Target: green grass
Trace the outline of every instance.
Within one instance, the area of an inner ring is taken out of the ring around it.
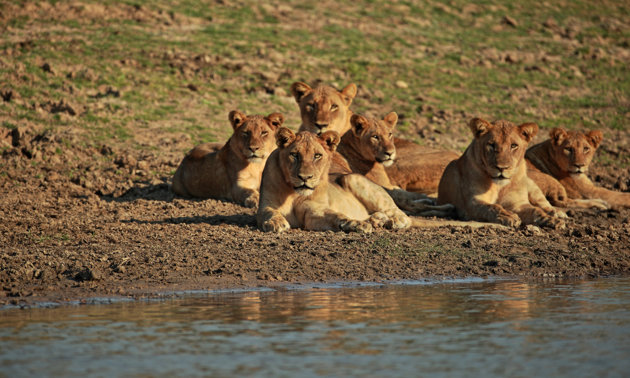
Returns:
[[[225,116],[231,109],[242,109],[250,113],[284,112],[287,126],[299,126],[296,104],[289,98],[258,95],[259,88],[282,88],[288,93],[292,81],[321,81],[342,87],[353,81],[381,94],[376,97],[355,99],[352,108],[359,112],[387,112],[393,110],[405,116],[398,133],[417,140],[413,119],[432,116],[417,111],[422,102],[440,110],[507,119],[517,122],[534,121],[544,128],[552,127],[625,129],[630,98],[630,70],[627,63],[612,53],[628,48],[630,31],[622,26],[630,23],[630,6],[623,2],[564,1],[543,3],[531,0],[518,3],[494,0],[475,2],[474,10],[466,0],[440,2],[338,1],[332,9],[316,2],[289,1],[266,5],[250,0],[240,4],[191,1],[111,1],[99,2],[116,9],[140,4],[144,11],[157,15],[158,10],[173,13],[180,24],[166,25],[157,18],[140,21],[124,16],[133,12],[111,12],[115,18],[72,18],[59,20],[17,13],[6,21],[12,30],[0,37],[0,50],[12,49],[13,54],[4,58],[5,66],[0,65],[0,82],[17,91],[25,105],[3,104],[3,127],[14,128],[22,119],[55,127],[73,126],[88,129],[93,143],[115,138],[116,142],[133,144],[136,127],[161,126],[156,132],[189,134],[193,142],[224,140],[231,130]],[[74,118],[37,112],[38,103],[66,99],[87,110]],[[120,98],[91,98],[85,94],[109,85],[122,91]],[[551,16],[561,30],[574,28],[575,40],[570,40],[542,25]],[[449,132],[462,132],[466,123],[456,119],[457,125],[433,125]],[[503,57],[509,54],[522,57],[515,64],[492,58],[491,49]],[[518,21],[516,28],[500,24],[506,14]],[[54,76],[41,70],[44,61],[53,67]],[[197,56],[210,56],[210,63],[199,64]],[[17,44],[23,34],[29,32],[29,43]],[[398,79],[407,83],[409,88],[397,88]],[[191,83],[200,89],[196,93],[185,88]],[[576,78],[573,67],[584,74]],[[275,11],[278,4],[287,11]],[[462,12],[472,8],[472,15]]]

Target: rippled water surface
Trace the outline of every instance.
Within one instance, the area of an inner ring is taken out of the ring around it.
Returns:
[[[0,311],[0,376],[84,375],[109,376],[200,376],[396,376],[405,377],[429,375],[454,376],[535,376],[630,377],[630,278],[613,278],[593,281],[541,283],[498,281],[399,284],[352,287],[327,287],[276,291],[230,292],[163,301]]]

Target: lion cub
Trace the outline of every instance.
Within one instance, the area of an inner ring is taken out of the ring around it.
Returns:
[[[355,174],[339,175],[329,178],[329,169],[337,146],[340,140],[339,134],[334,131],[326,131],[319,135],[308,132],[300,132],[296,135],[290,129],[282,127],[277,134],[278,149],[272,153],[267,162],[262,177],[260,200],[257,218],[258,226],[264,231],[281,232],[293,227],[309,230],[336,230],[366,232],[371,232],[374,225],[397,229],[410,227],[411,221],[394,203],[387,193],[380,187],[361,175]]]
[[[423,194],[405,191],[391,182],[384,168],[392,165],[396,156],[396,147],[394,143],[393,132],[399,117],[394,111],[385,116],[383,120],[371,119],[355,114],[351,118],[351,129],[343,135],[337,150],[346,160],[352,172],[362,174],[375,183],[386,189],[398,207],[404,210],[426,216],[447,216],[452,214],[454,207],[450,204],[435,206],[435,201]]]
[[[275,134],[284,121],[283,115],[279,113],[272,113],[267,116],[257,115],[248,116],[236,110],[229,113],[229,119],[234,131],[227,143],[217,151],[215,143],[206,143],[195,147],[188,153],[180,164],[174,175],[172,187],[173,192],[180,195],[204,198],[213,198],[230,200],[248,207],[254,207],[258,204],[260,181],[265,163],[269,155],[275,148]]]
[[[550,131],[550,139],[531,147],[527,150],[526,157],[533,166],[531,170],[540,170],[540,175],[532,178],[542,188],[545,195],[551,198],[551,202],[563,206],[598,207],[604,209],[611,207],[630,207],[630,193],[618,192],[596,186],[588,177],[586,173],[597,149],[603,140],[603,134],[597,130],[586,133],[575,131],[567,131],[561,128],[555,128]],[[555,187],[549,184],[556,183]]]
[[[528,178],[524,156],[527,145],[539,130],[535,123],[527,123],[517,126],[510,122],[502,120],[491,123],[476,117],[468,124],[475,137],[462,156],[448,165],[440,182],[438,192],[438,204],[450,203],[455,205],[458,215],[463,219],[493,222],[515,227],[522,223],[559,228],[564,227],[564,221],[558,217],[567,217],[564,213],[553,208],[533,181]]]

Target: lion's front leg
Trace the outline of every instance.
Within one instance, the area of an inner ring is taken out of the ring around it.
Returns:
[[[332,210],[326,206],[316,201],[305,201],[296,210],[296,215],[303,220],[304,229],[317,231],[334,230],[340,230],[348,232],[358,232],[367,233],[372,232],[373,228],[370,222],[366,221],[351,219],[338,212]]]
[[[511,227],[518,227],[521,223],[521,218],[515,213],[498,204],[492,204],[474,199],[465,207],[465,218],[472,220],[484,221],[496,223]]]
[[[259,200],[259,194],[258,190],[240,187],[235,187],[232,191],[232,196],[234,201],[246,207],[250,208],[254,208],[258,206]]]
[[[532,224],[538,226],[545,227],[549,227],[555,229],[561,229],[565,228],[565,224],[564,220],[556,216],[551,215],[541,208],[528,204],[520,206],[516,211],[519,216],[524,224]]]
[[[449,217],[455,215],[455,207],[451,204],[436,205],[436,200],[427,196],[424,194],[406,191],[399,188],[392,189],[386,190],[397,206],[401,209],[407,211],[416,215],[425,216]]]
[[[278,211],[272,208],[268,207],[258,212],[257,219],[259,228],[266,232],[273,232],[277,233],[285,231],[291,228],[290,224],[284,216]]]
[[[528,177],[526,181],[527,183],[528,199],[531,205],[535,207],[539,207],[551,216],[561,218],[568,218],[565,212],[559,209],[554,208],[544,195],[542,191],[536,183]]]
[[[382,224],[387,228],[398,229],[402,229],[410,227],[411,221],[408,216],[397,207],[394,201],[382,187],[374,183],[362,175],[354,174],[349,174],[339,178],[339,184],[346,190],[353,194],[365,207],[369,214],[381,213],[389,217],[389,221],[382,221],[380,215],[372,217],[375,225]]]

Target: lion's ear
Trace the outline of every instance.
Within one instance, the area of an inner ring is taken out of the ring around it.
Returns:
[[[289,129],[285,127],[281,127],[278,131],[276,135],[276,143],[279,148],[284,148],[291,144],[296,138],[296,135]]]
[[[391,112],[385,116],[383,120],[390,128],[394,128],[397,123],[398,119],[398,116],[396,112]]]
[[[561,145],[565,138],[566,138],[567,134],[565,130],[561,128],[554,128],[550,131],[549,135],[552,140],[553,144],[557,146]]]
[[[352,100],[356,97],[357,91],[357,86],[353,83],[352,83],[348,85],[343,89],[342,89],[341,93],[346,104],[348,107],[352,102]]]
[[[266,118],[271,124],[274,129],[276,129],[283,125],[284,120],[284,116],[280,113],[270,113]]]
[[[603,139],[603,135],[601,131],[597,130],[593,130],[586,134],[585,135],[590,144],[595,148],[598,148],[601,143]]]
[[[322,139],[323,140],[330,151],[335,151],[340,141],[340,137],[338,133],[335,131],[331,130],[325,132],[320,135],[320,139]]]
[[[247,116],[243,113],[237,110],[234,110],[229,113],[229,120],[234,130],[235,130],[243,124],[247,118]]]
[[[523,138],[528,142],[530,142],[536,135],[538,133],[539,127],[537,124],[533,123],[525,123],[518,126],[518,127],[520,131]]]
[[[291,91],[297,103],[299,104],[302,98],[308,94],[312,89],[308,84],[301,82],[294,82],[291,87]]]
[[[478,138],[488,132],[492,127],[492,126],[489,122],[484,120],[480,118],[473,118],[469,123],[469,127],[473,133],[474,137]]]
[[[355,136],[360,136],[362,132],[368,128],[369,126],[369,121],[363,116],[357,114],[353,114],[351,118],[352,131]]]

